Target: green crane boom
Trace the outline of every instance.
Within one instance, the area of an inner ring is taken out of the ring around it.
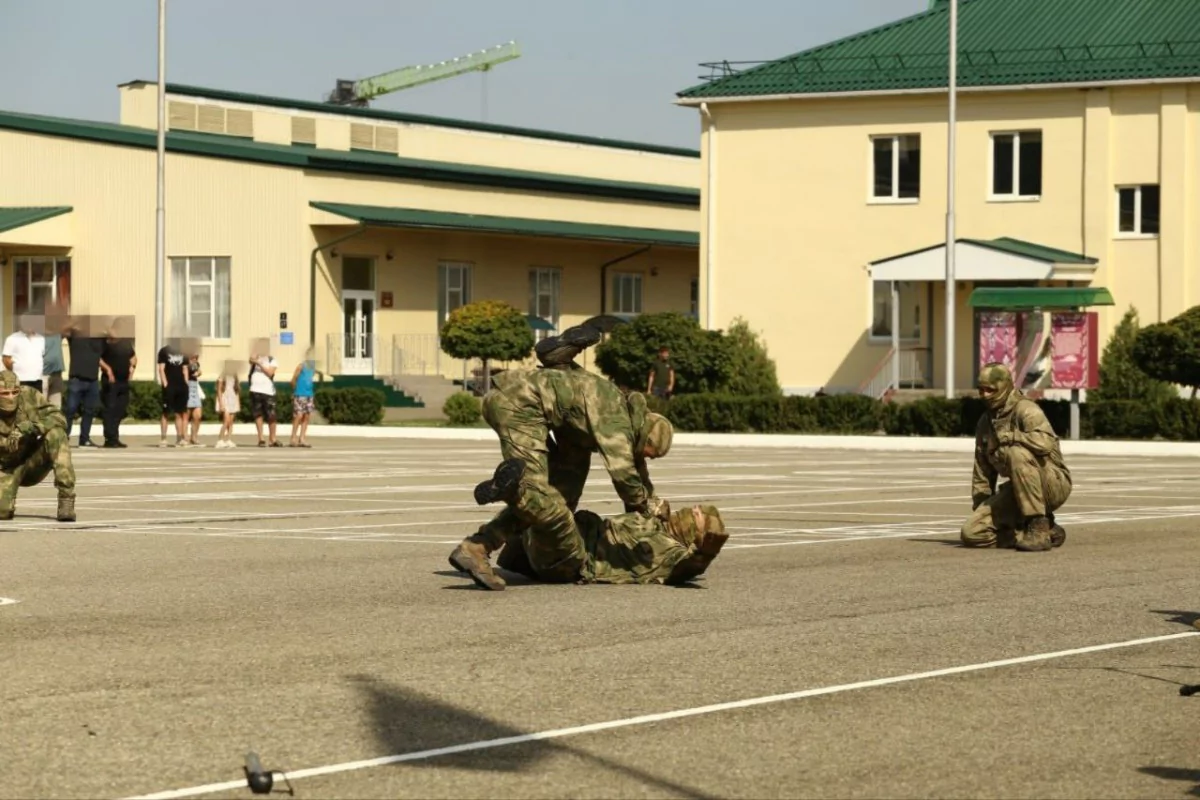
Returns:
[[[496,65],[520,57],[520,50],[516,42],[512,41],[505,44],[434,64],[403,67],[383,74],[360,80],[338,80],[335,89],[326,100],[332,104],[365,107],[373,98],[396,91],[474,71],[486,72]]]

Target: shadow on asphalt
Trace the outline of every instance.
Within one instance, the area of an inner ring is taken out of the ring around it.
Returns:
[[[960,540],[923,538],[911,538],[904,541],[939,544],[944,545],[957,547],[965,549]]]
[[[1195,797],[1200,797],[1200,770],[1191,768],[1165,767],[1152,766],[1138,768],[1138,772],[1166,780],[1185,781],[1197,784],[1184,794]]]
[[[457,745],[521,736],[526,733],[404,687],[391,684],[367,675],[350,675],[349,679],[365,697],[372,730],[381,749],[388,755],[411,753]],[[441,768],[450,767],[479,771],[515,773],[537,770],[551,754],[568,754],[673,795],[704,800],[712,796],[694,789],[619,763],[551,741],[534,741],[400,762],[397,766]]]
[[[1195,627],[1194,623],[1200,619],[1200,613],[1187,611],[1171,610],[1156,610],[1152,609],[1149,613],[1160,614],[1168,617],[1165,621],[1174,623],[1190,627]]]

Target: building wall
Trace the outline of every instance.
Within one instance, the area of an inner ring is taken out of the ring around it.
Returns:
[[[405,157],[618,180],[688,187],[699,186],[700,164],[696,157],[630,150],[439,126],[395,122],[338,115],[335,108],[326,114],[168,94],[168,103],[210,106],[251,110],[254,140],[284,145],[292,143],[292,118],[316,120],[317,147],[340,150],[352,149],[352,125],[370,136],[365,148],[396,153]],[[157,123],[155,84],[121,86],[121,123],[154,129]]]
[[[785,387],[801,391],[824,387],[855,390],[885,354],[888,343],[872,341],[869,332],[872,309],[868,262],[945,242],[947,107],[944,97],[902,96],[709,105],[715,124],[715,226],[707,229],[707,197],[701,210],[701,293],[710,238],[714,253],[714,327],[724,327],[739,314],[764,333]],[[1103,342],[1131,303],[1139,308],[1143,324],[1167,318],[1200,301],[1196,287],[1195,200],[1199,88],[1178,86],[1059,91],[965,93],[959,96],[956,225],[958,238],[1014,237],[1100,258],[1093,284],[1111,288],[1118,306],[1101,312]],[[990,199],[991,131],[1041,129],[1043,138],[1043,193],[1037,201]],[[879,202],[871,199],[871,135],[919,134],[921,138],[921,191],[917,202]],[[1117,238],[1117,183],[1162,183],[1163,234],[1154,238]],[[972,313],[966,304],[971,287],[960,287],[956,318],[956,382],[963,386],[972,373]],[[944,344],[944,293],[936,287],[932,346]],[[713,141],[702,135],[703,170],[708,170]],[[936,356],[934,381],[942,381],[944,356]]]

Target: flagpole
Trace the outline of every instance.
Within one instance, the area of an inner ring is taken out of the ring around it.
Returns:
[[[165,134],[166,130],[165,51],[166,0],[158,0],[158,71],[157,94],[157,156],[156,179],[157,188],[156,219],[155,280],[155,353],[164,346],[164,326],[165,246]]]
[[[947,190],[945,283],[946,301],[946,341],[945,348],[946,398],[953,399],[955,395],[955,327],[956,296],[955,259],[955,208],[957,84],[957,21],[958,0],[949,0],[949,26],[950,30],[949,59],[948,181]]]

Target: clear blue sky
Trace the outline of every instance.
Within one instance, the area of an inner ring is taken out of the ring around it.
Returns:
[[[487,77],[489,122],[698,148],[698,111],[674,106],[675,92],[699,82],[700,61],[769,60],[924,10],[928,0],[425,0],[168,0],[167,81],[318,101],[342,78],[363,78],[409,64],[432,63],[515,39],[522,45],[522,58],[496,67]],[[0,82],[0,109],[117,122],[119,105],[117,85],[133,79],[157,79],[157,0],[0,0],[0,52],[4,53],[6,81]],[[373,107],[476,120],[482,118],[482,75],[474,73],[391,94],[372,102]]]

